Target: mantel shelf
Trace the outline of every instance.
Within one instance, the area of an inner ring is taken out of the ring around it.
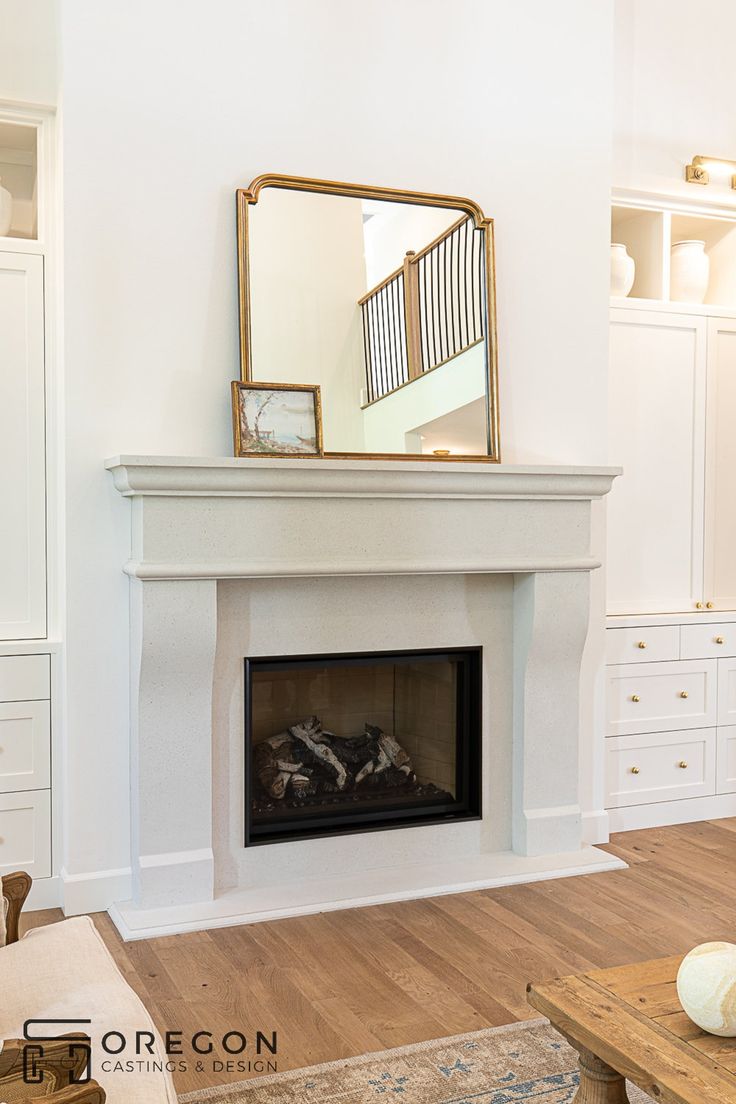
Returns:
[[[112,473],[116,488],[125,497],[152,496],[237,496],[250,497],[277,496],[317,498],[496,498],[593,499],[606,495],[621,468],[598,466],[539,466],[462,462],[384,461],[378,463],[343,459],[247,459],[122,455],[107,460],[105,466]]]

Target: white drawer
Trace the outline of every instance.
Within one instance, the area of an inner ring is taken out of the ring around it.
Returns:
[[[0,793],[24,790],[44,789],[50,786],[50,704],[47,700],[15,703],[0,703]]]
[[[736,724],[736,658],[718,660],[718,725],[729,725]]]
[[[25,655],[21,656],[0,656],[0,702],[25,701],[50,698],[50,655]]]
[[[714,660],[663,663],[620,665],[608,668],[607,712],[609,736],[690,728],[715,726],[717,707],[717,679],[718,663]]]
[[[26,871],[35,879],[51,876],[50,791],[42,790],[0,795],[0,875],[17,870]]]
[[[606,741],[606,808],[615,808],[712,795],[715,791],[716,765],[716,729],[693,729],[675,732],[665,732],[612,738]]]
[[[736,725],[717,728],[717,754],[716,793],[736,793]]]
[[[736,656],[736,623],[731,623],[722,624],[705,624],[684,625],[681,629],[681,659],[715,658]]]
[[[631,628],[610,628],[606,630],[606,663],[613,664],[677,660],[679,656],[680,627],[675,625]]]

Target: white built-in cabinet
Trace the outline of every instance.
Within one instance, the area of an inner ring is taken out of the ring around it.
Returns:
[[[609,495],[607,517],[607,606],[606,802],[612,831],[736,814],[736,211],[719,214],[621,201],[612,212],[612,241],[623,241],[638,265],[632,298],[612,302],[609,387],[609,459],[625,469]],[[711,279],[704,305],[669,302],[669,253],[671,242],[686,238],[703,238],[711,260]]]
[[[615,483],[609,498],[607,577],[608,613],[617,614],[685,613],[703,610],[736,611],[736,322],[736,318],[712,318],[657,311],[613,309],[611,323],[609,395],[609,448],[612,461],[623,466],[623,474]]]
[[[0,500],[3,518],[3,537],[0,541],[0,640],[43,638],[46,634],[46,552],[44,345],[44,260],[42,256],[0,251]]]
[[[707,321],[703,318],[660,312],[621,309],[612,311],[609,388],[609,457],[624,468],[623,475],[615,481],[608,502],[607,596],[609,613],[627,614],[690,611],[705,598],[703,577],[707,344]]]
[[[53,770],[52,733],[55,711],[54,688],[59,641],[50,639],[49,517],[54,515],[53,483],[48,478],[49,425],[55,422],[47,401],[50,356],[46,341],[51,331],[49,303],[53,296],[46,269],[53,251],[50,218],[53,145],[50,114],[0,104],[0,178],[12,197],[12,220],[7,236],[0,238],[0,590],[0,875],[21,868],[34,876],[36,900],[56,904],[47,888],[54,872],[52,849]]]

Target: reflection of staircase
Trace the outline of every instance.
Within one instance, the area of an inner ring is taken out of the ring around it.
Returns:
[[[362,314],[368,402],[372,403],[483,340],[485,332],[485,295],[484,230],[476,228],[469,216],[464,215],[446,231],[418,253],[408,251],[401,267],[358,301]]]

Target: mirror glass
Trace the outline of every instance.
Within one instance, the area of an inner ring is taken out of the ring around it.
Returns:
[[[241,208],[241,269],[245,295],[243,349],[248,381],[320,385],[325,453],[497,459],[494,351],[491,347],[493,300],[491,223],[473,210],[372,196],[306,190],[306,182],[298,188],[264,185]]]

